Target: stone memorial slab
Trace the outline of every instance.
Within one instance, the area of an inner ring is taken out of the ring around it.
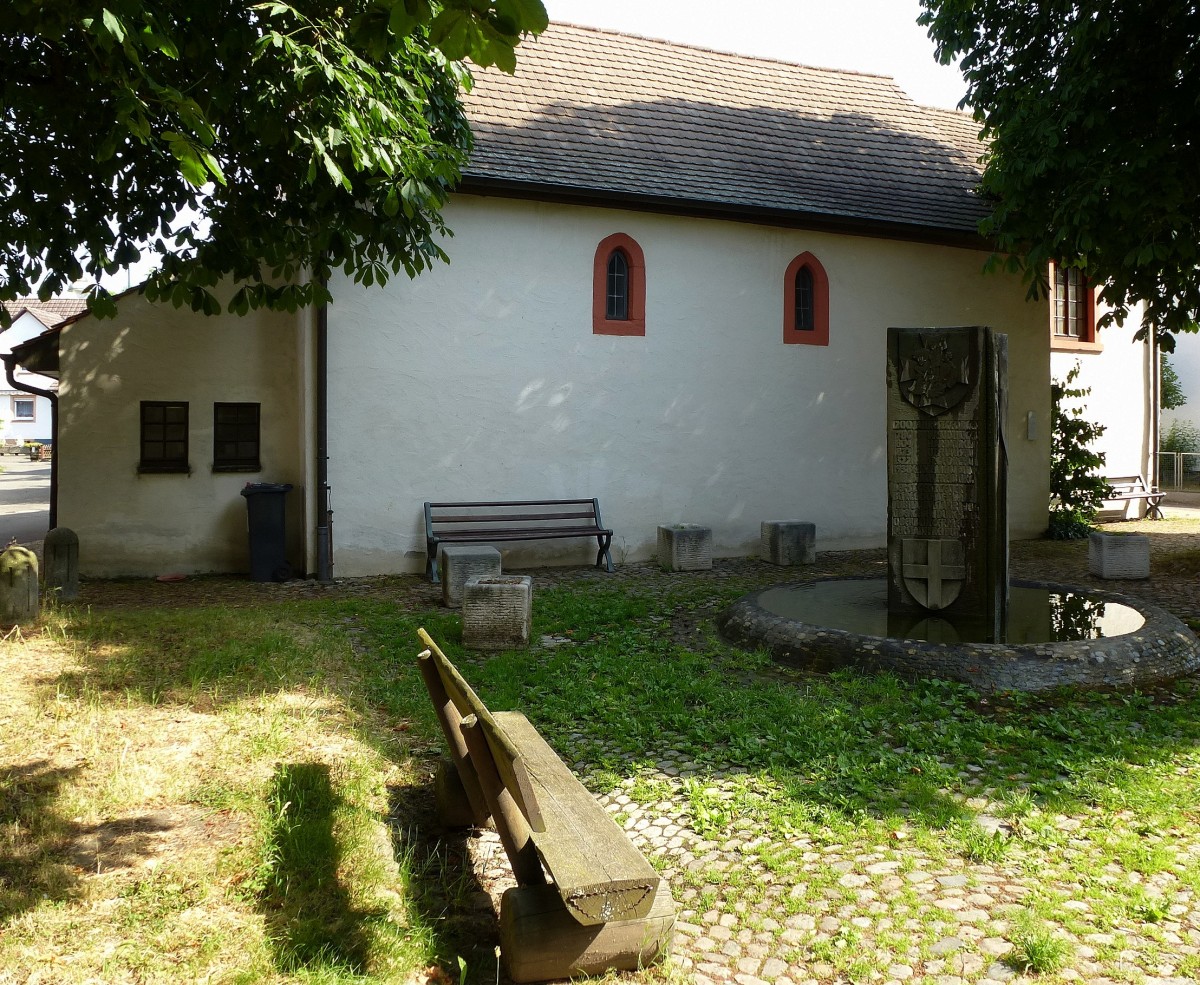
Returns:
[[[0,629],[8,630],[14,626],[36,622],[39,615],[39,584],[37,555],[27,548],[13,544],[0,553]]]
[[[887,422],[889,609],[900,612],[951,610],[983,619],[1001,641],[1008,597],[1007,464],[1003,427],[1007,396],[1007,337],[984,327],[888,329],[887,381],[888,385]]]
[[[75,600],[79,593],[79,540],[77,534],[69,528],[57,527],[47,533],[44,543],[45,564],[43,577],[47,590],[56,593],[61,600]]]

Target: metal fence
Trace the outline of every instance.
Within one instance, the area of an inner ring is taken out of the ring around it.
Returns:
[[[1159,452],[1159,487],[1165,490],[1200,491],[1200,452]]]

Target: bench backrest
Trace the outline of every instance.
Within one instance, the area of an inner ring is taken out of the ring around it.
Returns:
[[[519,529],[524,526],[543,528],[558,525],[573,527],[599,527],[601,523],[597,499],[587,499],[495,502],[424,502],[424,508],[427,532],[431,537],[440,532],[457,532],[466,531],[483,533],[492,528],[505,529]]]
[[[532,788],[523,758],[497,724],[493,716],[478,696],[425,630],[420,628],[418,634],[449,698],[463,719],[474,715],[480,724],[492,754],[498,774],[532,830],[540,832],[545,830],[544,820]]]
[[[1105,480],[1111,488],[1112,492],[1119,494],[1133,493],[1137,492],[1142,493],[1149,492],[1149,487],[1144,477],[1140,475],[1106,477]]]

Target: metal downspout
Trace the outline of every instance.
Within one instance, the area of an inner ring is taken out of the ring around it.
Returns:
[[[10,353],[3,356],[7,381],[12,388],[20,391],[47,398],[51,407],[51,458],[50,491],[48,518],[48,531],[57,528],[58,486],[58,398],[55,392],[38,388],[26,383],[21,383],[15,378],[16,360]]]
[[[1161,355],[1156,331],[1150,325],[1146,338],[1150,349],[1151,371],[1150,420],[1150,454],[1151,460],[1149,481],[1151,489],[1157,492],[1160,488],[1161,473],[1160,456],[1161,400]]]
[[[333,583],[333,525],[328,467],[328,305],[323,301],[317,311],[316,348],[316,474],[318,493],[316,534],[317,538],[317,580],[323,584]]]

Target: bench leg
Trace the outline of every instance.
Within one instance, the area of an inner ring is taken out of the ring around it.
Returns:
[[[614,568],[610,552],[610,546],[611,536],[598,535],[597,540],[599,547],[595,566],[598,568],[604,564],[608,572],[613,572]]]
[[[500,917],[501,952],[512,980],[517,984],[570,978],[582,974],[597,975],[616,970],[637,970],[663,960],[669,952],[675,925],[675,909],[667,883],[660,883],[651,911],[644,918],[587,926],[581,925],[571,917],[553,886],[523,887],[507,890],[502,897]]]
[[[1152,499],[1148,501],[1147,519],[1153,519],[1158,520],[1165,519],[1159,505],[1160,500]]]
[[[427,539],[427,550],[426,577],[434,584],[440,583],[440,575],[439,566],[437,562],[437,541]]]

